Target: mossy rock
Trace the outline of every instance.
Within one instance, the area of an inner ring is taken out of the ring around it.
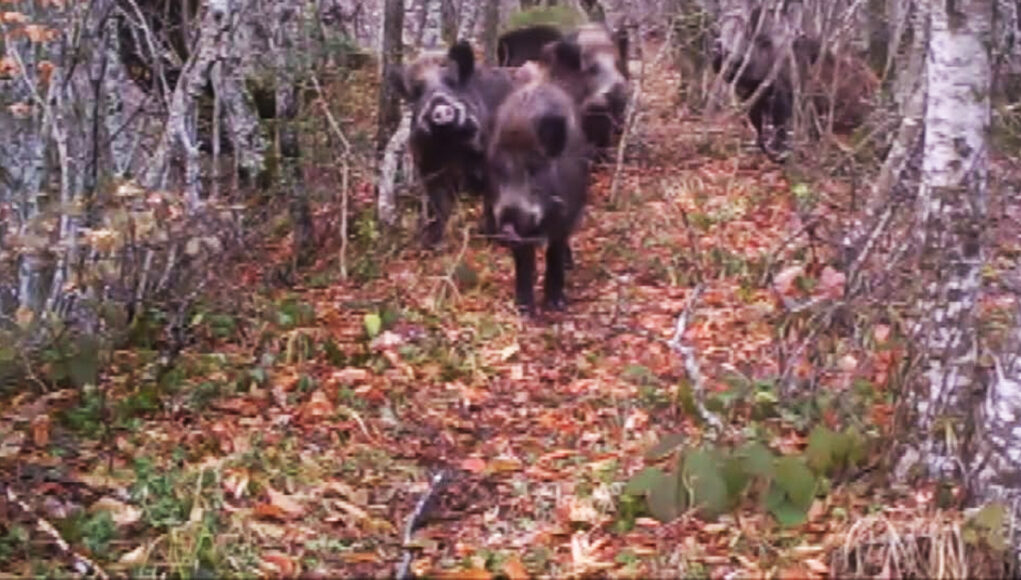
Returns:
[[[504,33],[522,28],[538,25],[550,25],[565,30],[571,29],[587,22],[588,18],[585,14],[573,7],[564,5],[555,5],[553,6],[535,7],[524,10],[518,10],[511,14],[501,32]]]

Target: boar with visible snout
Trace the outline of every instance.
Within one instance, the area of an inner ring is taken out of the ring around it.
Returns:
[[[546,264],[544,284],[544,306],[552,311],[566,308],[565,273],[572,259],[568,241],[580,220],[586,202],[589,172],[589,146],[583,133],[577,105],[561,87],[533,69],[498,109],[492,139],[487,152],[488,196],[487,204],[490,222],[498,242],[510,248],[514,259],[516,304],[521,311],[529,313],[534,310],[535,253],[538,246],[546,243]]]
[[[429,213],[425,220],[425,245],[432,247],[441,242],[457,191],[462,189],[479,196],[486,191],[485,156],[496,109],[513,88],[511,74],[507,71],[477,65],[472,47],[467,41],[460,41],[449,48],[447,54],[425,53],[404,67],[397,67],[391,71],[388,80],[402,97],[413,106],[410,147],[417,171],[425,188]]]

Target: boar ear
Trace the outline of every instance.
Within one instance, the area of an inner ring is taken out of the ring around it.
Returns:
[[[465,40],[461,40],[451,46],[448,52],[448,58],[454,62],[457,68],[459,81],[463,83],[467,81],[473,75],[475,67],[475,56],[471,44]]]
[[[559,68],[574,71],[581,71],[581,51],[580,47],[577,43],[565,40],[559,40],[547,44],[543,50],[543,59],[550,68],[555,70]]]
[[[410,97],[407,88],[404,77],[404,66],[397,64],[387,68],[386,76],[386,80],[399,96],[406,100]]]
[[[548,157],[555,158],[561,155],[566,147],[567,141],[567,119],[561,114],[554,114],[546,114],[537,119],[535,128],[540,145]]]

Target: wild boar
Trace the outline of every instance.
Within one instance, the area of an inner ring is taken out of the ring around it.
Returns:
[[[462,188],[475,195],[482,196],[486,190],[485,157],[495,111],[511,91],[513,85],[510,72],[477,65],[472,47],[467,41],[458,41],[445,53],[425,53],[406,66],[393,68],[388,78],[402,98],[412,105],[412,119],[410,147],[416,168],[426,191],[428,216],[423,216],[425,245],[433,248],[441,241],[457,192]]]
[[[515,264],[515,301],[522,312],[534,312],[535,251],[537,246],[546,243],[546,269],[544,283],[544,306],[552,311],[566,308],[565,271],[571,260],[569,240],[580,220],[586,203],[589,172],[589,146],[582,131],[579,111],[571,96],[544,74],[531,76],[516,88],[499,107],[486,161],[489,187],[487,204],[498,242],[510,248]]]
[[[759,148],[773,161],[782,162],[789,153],[787,134],[794,107],[794,81],[798,80],[803,93],[813,101],[819,113],[829,113],[831,88],[835,76],[833,129],[837,132],[848,132],[861,125],[868,113],[870,101],[878,88],[879,80],[863,61],[852,56],[838,57],[829,51],[823,52],[819,41],[803,35],[794,40],[790,54],[784,50],[781,40],[773,33],[765,32],[754,36],[751,42],[747,67],[737,76],[746,49],[737,50],[723,75],[724,80],[735,83],[735,92],[741,100],[748,100],[763,83],[767,82],[774,63],[781,59],[777,73],[774,78],[750,107],[748,115],[755,129]],[[711,61],[714,71],[720,74],[728,54],[718,45]],[[764,124],[767,119],[771,122],[774,132],[772,142],[767,144]],[[816,65],[820,57],[824,59],[816,70]],[[819,76],[810,75],[818,69]],[[789,54],[795,56],[792,63]]]
[[[603,23],[587,23],[566,34],[549,25],[537,25],[516,30],[505,34],[499,39],[507,59],[500,61],[507,66],[519,66],[528,61],[541,61],[549,68],[551,79],[570,95],[581,111],[583,133],[594,147],[589,151],[599,157],[605,156],[606,148],[615,144],[622,130],[629,93],[629,75],[627,65],[629,41],[625,27],[621,27],[613,34]]]

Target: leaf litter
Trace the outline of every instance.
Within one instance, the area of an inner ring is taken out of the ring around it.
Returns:
[[[513,270],[504,251],[483,242],[470,244],[462,260],[472,280],[440,300],[436,281],[451,270],[452,253],[429,254],[410,246],[387,261],[381,277],[289,292],[314,309],[315,319],[276,334],[267,322],[260,333],[281,340],[277,363],[259,364],[259,345],[249,340],[214,344],[219,352],[260,370],[244,376],[244,388],[190,412],[166,412],[134,429],[128,450],[109,456],[94,445],[81,445],[55,490],[73,505],[110,514],[116,527],[144,531],[125,538],[110,565],[171,571],[193,544],[194,528],[215,520],[213,548],[230,571],[281,577],[389,576],[412,547],[411,572],[445,578],[611,575],[615,577],[682,576],[816,577],[831,574],[827,555],[840,547],[851,523],[846,513],[863,514],[874,493],[842,488],[813,503],[795,541],[760,510],[741,508],[710,521],[686,511],[667,524],[639,514],[625,530],[619,495],[629,478],[678,444],[701,438],[701,426],[674,401],[690,377],[667,343],[696,283],[696,271],[713,268],[683,340],[692,347],[712,392],[727,393],[736,374],[753,381],[777,376],[778,327],[784,302],[805,297],[804,279],[814,280],[813,295],[840,297],[846,275],[828,266],[818,271],[800,259],[789,238],[802,227],[785,176],[765,160],[698,155],[693,141],[698,122],[686,119],[673,104],[676,80],[664,71],[650,72],[638,138],[646,152],[622,166],[624,199],[612,205],[608,201],[611,167],[594,173],[588,214],[574,244],[578,265],[569,275],[570,311],[523,322],[512,308]],[[53,464],[41,451],[60,443],[53,415],[67,402],[52,394],[47,398],[13,400],[0,412],[0,467],[6,472],[15,462]],[[864,375],[883,385],[896,356],[894,331],[885,323],[872,329],[877,353],[845,352],[834,361],[830,386],[844,390]],[[441,468],[453,474],[422,513],[410,543],[402,537],[406,523]],[[242,266],[250,286],[275,264],[288,261],[284,246],[267,250],[265,263]],[[770,443],[784,454],[806,447],[797,430],[784,426]],[[866,422],[888,429],[893,409],[877,403]],[[305,338],[337,350],[300,355]],[[770,283],[761,285],[759,268],[775,261]],[[215,374],[207,369],[188,381],[194,388]],[[744,409],[731,417],[736,431],[747,418]],[[384,306],[401,313],[395,323],[381,312]],[[142,471],[139,456],[159,467]],[[207,352],[188,352],[197,363]]]

